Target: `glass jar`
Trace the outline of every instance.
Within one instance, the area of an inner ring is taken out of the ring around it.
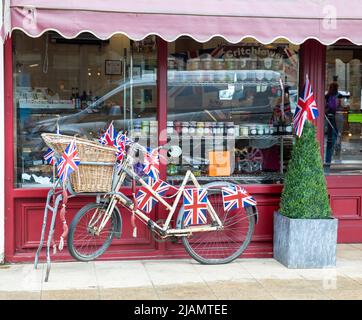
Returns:
[[[222,122],[217,122],[216,127],[216,134],[219,135],[223,135],[224,133],[224,123]]]
[[[213,63],[214,75],[213,80],[216,81],[225,81],[224,61],[223,59],[213,59]]]
[[[149,135],[150,131],[150,122],[146,120],[144,120],[143,122],[142,120],[141,127],[141,131],[143,135]]]
[[[182,132],[182,126],[181,122],[177,121],[174,121],[174,130],[175,130],[177,134],[181,134]]]
[[[200,60],[199,58],[195,58],[193,59],[188,59],[187,62],[187,70],[195,71],[196,70],[200,70]]]
[[[267,124],[265,127],[264,125],[264,133],[265,135],[269,135],[270,133],[270,128]]]
[[[199,136],[203,136],[204,134],[204,122],[197,122],[196,127],[196,134]]]
[[[285,128],[285,133],[288,134],[292,134],[292,132],[293,130],[291,125],[289,123]]]
[[[264,133],[264,127],[262,126],[258,126],[257,129],[257,134],[259,135],[263,135]]]
[[[208,136],[212,134],[212,127],[210,122],[205,122],[204,129],[204,135],[207,136]]]
[[[167,133],[168,135],[172,135],[174,132],[174,123],[171,121],[167,121]]]
[[[249,135],[257,135],[257,130],[256,126],[251,126],[250,129],[249,133],[251,134]]]
[[[241,128],[240,126],[240,136],[248,136],[249,130],[250,129],[246,126],[242,126]]]
[[[196,123],[195,121],[191,121],[190,123],[189,121],[189,127],[188,132],[190,136],[192,136],[196,134]]]
[[[188,135],[189,133],[189,122],[182,122],[182,134],[184,135]]]
[[[212,122],[211,125],[211,133],[214,135],[218,134],[217,133],[217,124],[214,122]]]
[[[225,130],[227,135],[230,136],[235,136],[235,132],[234,123],[232,122],[227,122],[226,125],[226,130]]]
[[[136,135],[140,135],[141,133],[141,121],[136,120],[135,122],[134,120],[134,134]]]
[[[211,71],[213,66],[213,60],[211,56],[212,55],[209,55],[202,59],[201,60],[201,66],[204,71],[203,74],[203,81],[210,82],[208,81],[213,81],[213,72]]]
[[[152,136],[156,135],[157,137],[158,129],[158,122],[156,121],[150,121],[150,135]]]

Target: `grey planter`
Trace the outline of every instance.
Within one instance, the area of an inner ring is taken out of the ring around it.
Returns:
[[[274,214],[274,237],[273,242],[274,258],[288,268],[319,268],[334,267],[336,264],[336,252],[337,234],[338,220],[333,218],[329,219],[291,219],[281,215],[277,211]]]

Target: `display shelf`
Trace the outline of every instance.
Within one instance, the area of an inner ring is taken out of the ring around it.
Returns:
[[[249,183],[255,182],[256,183],[265,183],[265,181],[278,182],[282,183],[284,175],[279,173],[267,172],[262,173],[244,174],[237,174],[230,176],[201,176],[197,177],[197,180],[202,182],[203,181],[209,182],[214,181],[225,181],[239,183],[242,181]],[[182,175],[177,175],[173,176],[168,176],[166,181],[182,181],[185,177]]]

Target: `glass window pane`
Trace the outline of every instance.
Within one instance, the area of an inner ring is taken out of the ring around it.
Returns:
[[[324,149],[325,155],[325,172],[328,174],[361,174],[362,166],[362,119],[361,115],[362,105],[362,78],[361,74],[362,66],[362,47],[351,45],[336,45],[328,47],[327,52],[326,84],[325,105]]]
[[[15,142],[17,147],[15,153],[15,187],[43,187],[52,185],[52,166],[46,165],[43,156],[47,148],[39,135],[44,132],[55,133],[58,125],[61,134],[78,136],[97,140],[112,121],[117,130],[129,130],[131,136],[144,127],[141,143],[150,146],[157,145],[157,135],[150,135],[150,122],[155,128],[157,94],[156,81],[157,60],[155,38],[149,37],[140,42],[134,42],[121,35],[117,35],[103,42],[90,34],[82,34],[75,39],[68,40],[53,32],[49,32],[38,38],[31,38],[16,30],[13,36],[14,55],[13,59],[14,93],[14,102],[16,113],[14,124],[16,129]]]
[[[268,45],[262,45],[250,39],[238,44],[231,44],[217,38],[202,44],[184,36],[169,45],[168,70],[168,128],[169,144],[176,144],[182,148],[183,154],[176,159],[170,158],[168,166],[168,179],[177,185],[188,168],[203,180],[213,180],[220,176],[245,183],[274,183],[282,180],[284,170],[288,161],[293,140],[292,133],[292,117],[298,98],[298,47],[282,41]]]

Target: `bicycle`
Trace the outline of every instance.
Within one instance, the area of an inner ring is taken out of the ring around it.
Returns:
[[[138,176],[134,170],[133,166],[136,153],[140,151],[147,152],[144,147],[134,142],[129,147],[127,153],[122,161],[115,186],[112,192],[106,194],[100,202],[88,204],[78,211],[70,225],[67,243],[69,251],[74,258],[80,261],[91,261],[103,254],[109,247],[114,237],[120,238],[122,231],[122,216],[117,204],[119,204],[130,213],[131,217],[135,217],[146,224],[156,239],[177,241],[180,237],[186,250],[192,258],[203,264],[219,264],[228,263],[239,257],[250,243],[258,213],[256,206],[250,206],[225,212],[223,207],[222,196],[222,188],[236,185],[232,183],[220,181],[209,183],[201,187],[194,174],[189,169],[185,175],[183,181],[178,188],[171,186],[174,193],[167,198],[158,194],[143,178]],[[176,226],[172,227],[171,222],[185,189],[189,188],[188,184],[191,180],[193,187],[206,189],[208,197],[206,218],[203,224],[195,224],[186,222],[183,203],[176,219]],[[151,194],[153,198],[166,208],[169,212],[164,223],[153,221],[144,211],[139,209],[137,203],[120,191],[127,177],[140,183],[142,188]],[[166,200],[174,198],[171,204]]]

